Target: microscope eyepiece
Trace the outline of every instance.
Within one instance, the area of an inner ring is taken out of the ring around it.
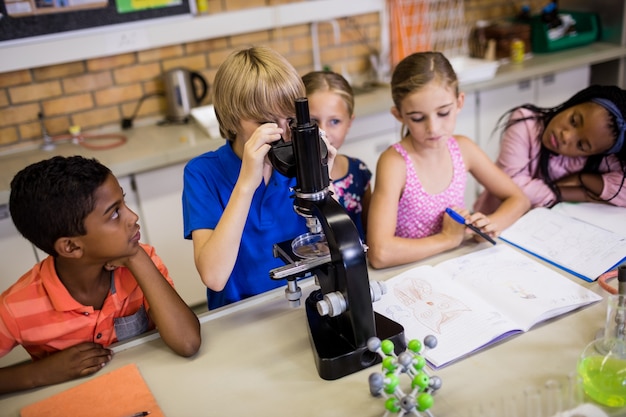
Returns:
[[[296,99],[295,103],[296,117],[296,122],[298,126],[303,126],[310,125],[311,123],[308,103],[308,99],[304,97]]]

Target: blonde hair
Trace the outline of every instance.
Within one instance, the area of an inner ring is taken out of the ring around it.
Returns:
[[[447,58],[439,52],[417,52],[406,57],[397,65],[393,72],[392,76],[391,85],[392,99],[396,108],[401,110],[401,103],[407,96],[419,90],[432,81],[438,81],[441,85],[452,89],[458,98],[459,92],[459,83],[455,72]]]
[[[293,117],[295,113],[295,100],[305,95],[304,85],[296,70],[285,58],[275,51],[266,47],[252,47],[231,53],[218,69],[215,77],[213,89],[213,102],[220,129],[220,134],[228,140],[234,140],[238,129],[242,120],[252,120],[262,122],[270,122],[282,117]]]
[[[352,88],[346,79],[341,75],[337,73],[329,71],[314,71],[308,73],[302,77],[306,90],[307,97],[316,92],[324,92],[328,91],[339,95],[347,105],[349,116],[352,117],[354,110],[354,96]]]

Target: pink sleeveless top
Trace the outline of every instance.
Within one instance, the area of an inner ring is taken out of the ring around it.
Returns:
[[[406,181],[403,193],[398,204],[398,211],[395,235],[399,237],[414,238],[426,237],[437,233],[441,230],[444,212],[446,208],[455,206],[464,207],[464,196],[467,174],[459,146],[454,138],[450,137],[446,143],[453,163],[453,176],[450,184],[444,191],[438,194],[432,195],[425,191],[417,175],[413,163],[408,154],[401,144],[397,143],[391,146],[404,158],[406,169]]]

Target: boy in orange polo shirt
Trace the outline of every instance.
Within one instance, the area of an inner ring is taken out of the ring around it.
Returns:
[[[140,243],[138,216],[125,205],[123,191],[112,172],[96,160],[76,157],[54,157],[29,166],[18,173],[11,182],[10,211],[15,225],[22,235],[50,256],[36,265],[0,296],[0,358],[16,346],[21,344],[29,353],[34,361],[0,369],[0,394],[58,383],[97,372],[111,360],[112,350],[105,348],[111,344],[137,335],[156,327],[165,343],[177,354],[188,357],[196,353],[201,343],[199,320],[175,291],[167,270],[152,247]]]

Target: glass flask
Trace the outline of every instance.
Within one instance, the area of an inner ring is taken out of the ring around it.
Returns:
[[[577,371],[582,381],[584,391],[587,396],[600,404],[611,407],[626,407],[626,343],[625,339],[626,329],[626,295],[616,294],[610,294],[607,299],[607,306],[606,325],[603,333],[586,347],[578,361]]]

